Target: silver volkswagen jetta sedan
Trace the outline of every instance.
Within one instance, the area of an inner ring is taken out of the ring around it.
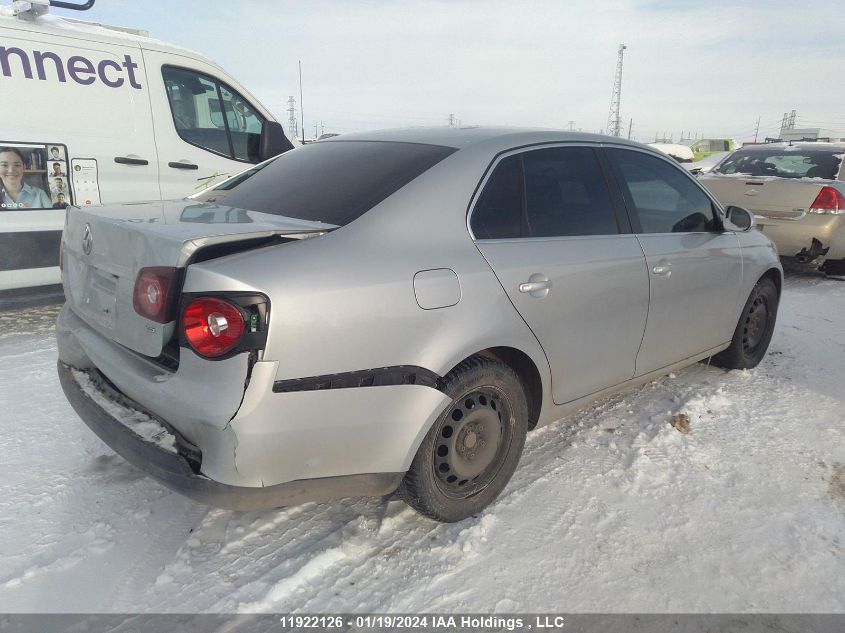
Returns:
[[[338,137],[300,148],[260,165],[190,200],[69,209],[62,242],[62,275],[67,302],[58,321],[59,373],[65,394],[82,419],[119,454],[171,488],[206,503],[233,509],[273,507],[350,495],[398,495],[421,513],[442,521],[461,520],[491,503],[514,473],[528,431],[558,419],[588,402],[709,357],[724,368],[753,368],[765,354],[774,326],[783,275],[775,251],[745,209],[724,210],[685,170],[655,150],[616,138],[551,131],[441,128],[388,131]]]

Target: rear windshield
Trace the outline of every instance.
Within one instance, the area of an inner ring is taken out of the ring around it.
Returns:
[[[741,174],[751,176],[773,176],[783,178],[810,178],[835,179],[839,170],[840,163],[843,155],[830,150],[787,148],[755,148],[739,150],[719,165],[715,171],[724,174]]]
[[[311,144],[286,153],[274,160],[243,173],[239,176],[197,196],[199,200],[266,213],[342,226],[354,220],[455,151],[455,148],[425,144],[367,141],[332,141]]]

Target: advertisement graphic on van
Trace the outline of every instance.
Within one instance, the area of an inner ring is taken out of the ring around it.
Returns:
[[[52,15],[54,9],[90,9],[95,0],[78,4],[49,0],[10,3],[0,0],[0,89],[3,95],[3,126],[0,137],[0,310],[5,299],[50,285],[58,291],[60,278],[58,245],[66,216],[78,207],[185,198],[294,147],[279,122],[244,86],[211,60],[186,49],[151,38],[145,30],[89,22]],[[146,222],[160,220],[154,206],[148,206]]]
[[[0,46],[0,69],[5,77],[13,77],[12,55],[17,59],[17,71],[27,79],[37,79],[43,81],[48,79],[48,67],[51,68],[50,78],[62,83],[67,82],[68,78],[80,85],[92,85],[98,80],[108,87],[119,88],[127,82],[134,90],[143,88],[136,77],[135,71],[138,67],[129,54],[124,55],[121,62],[106,58],[95,64],[83,55],[72,55],[65,62],[59,54],[50,51],[32,50],[32,57],[22,48]]]
[[[0,140],[0,211],[63,209],[74,203],[68,176],[66,146],[59,144],[27,144],[7,142]]]

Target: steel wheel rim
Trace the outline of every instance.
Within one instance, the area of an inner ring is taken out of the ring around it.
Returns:
[[[768,328],[769,316],[769,312],[767,302],[763,296],[757,295],[746,313],[743,328],[743,336],[742,340],[743,348],[746,352],[753,352],[763,339]]]
[[[484,386],[470,390],[452,403],[437,430],[434,449],[433,464],[437,486],[447,496],[454,498],[467,498],[485,489],[493,480],[500,470],[512,441],[512,408],[509,399],[501,390],[493,386]]]

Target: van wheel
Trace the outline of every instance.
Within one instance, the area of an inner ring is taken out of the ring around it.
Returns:
[[[774,329],[778,306],[778,295],[776,287],[772,280],[766,277],[758,281],[747,300],[734,333],[730,347],[711,358],[714,365],[728,369],[749,369],[757,366],[767,351]]]
[[[444,392],[452,398],[425,437],[398,491],[401,498],[421,514],[441,522],[456,522],[477,513],[493,501],[511,478],[522,452],[528,427],[528,409],[524,388],[518,376],[510,367],[486,357],[474,356],[459,365],[443,379]]]

